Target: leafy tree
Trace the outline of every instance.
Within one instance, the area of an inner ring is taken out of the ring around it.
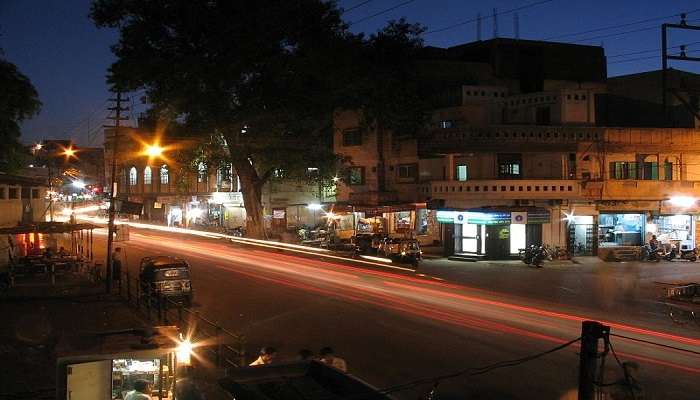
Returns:
[[[240,178],[248,220],[247,232],[253,237],[263,236],[261,188],[278,170],[292,176],[303,176],[307,167],[317,167],[322,175],[334,175],[336,159],[329,144],[333,111],[347,101],[347,87],[359,57],[363,54],[363,38],[349,33],[334,2],[318,0],[262,0],[251,2],[223,0],[94,0],[90,16],[98,26],[119,28],[120,40],[112,49],[118,59],[109,69],[108,80],[117,88],[124,90],[145,89],[148,100],[157,111],[165,111],[190,131],[206,137],[213,134],[224,138],[228,149],[227,156]]]
[[[28,78],[20,72],[14,64],[0,57],[0,104],[0,159],[0,171],[7,172],[19,167],[22,159],[27,156],[26,151],[19,141],[20,134],[20,123],[32,117],[38,113],[41,107],[41,103],[38,98],[38,93]]]

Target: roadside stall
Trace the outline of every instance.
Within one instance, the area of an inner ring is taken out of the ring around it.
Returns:
[[[163,326],[150,329],[132,329],[116,331],[100,332],[67,340],[57,346],[57,389],[56,398],[76,400],[103,400],[124,399],[131,391],[138,390],[152,399],[174,399],[178,369],[190,364],[191,344],[180,339],[178,328],[171,326]]]

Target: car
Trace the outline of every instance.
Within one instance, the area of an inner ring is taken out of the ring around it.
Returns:
[[[383,240],[380,245],[377,253],[384,256],[394,261],[403,262],[408,262],[416,268],[422,257],[422,252],[419,243],[416,239],[408,238],[392,238],[390,237]]]
[[[142,291],[144,295],[160,295],[174,301],[181,302],[188,306],[192,304],[193,293],[190,276],[190,266],[184,259],[168,256],[152,256],[141,259],[139,278]]]

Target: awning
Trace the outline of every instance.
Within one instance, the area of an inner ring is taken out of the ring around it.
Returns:
[[[366,217],[380,216],[385,213],[389,213],[411,211],[415,211],[419,208],[425,208],[426,204],[424,203],[402,203],[382,205],[360,205],[340,204],[336,203],[333,207],[333,212],[337,213],[348,212],[359,212],[364,213]]]
[[[513,207],[509,208],[501,207],[495,207],[493,208],[474,208],[466,210],[438,210],[436,214],[437,222],[446,223],[471,224],[488,225],[507,225],[512,223],[537,224],[549,223],[551,218],[549,210],[538,207]]]
[[[0,228],[0,234],[13,234],[40,233],[46,234],[53,233],[67,233],[76,231],[100,228],[101,226],[89,223],[78,223],[74,224],[61,222],[39,222],[32,224],[28,224],[11,227]]]

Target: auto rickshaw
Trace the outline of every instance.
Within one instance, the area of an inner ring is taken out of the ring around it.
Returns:
[[[406,262],[416,267],[422,258],[422,252],[419,243],[416,239],[408,238],[386,238],[381,243],[378,250],[378,254],[397,262]]]

